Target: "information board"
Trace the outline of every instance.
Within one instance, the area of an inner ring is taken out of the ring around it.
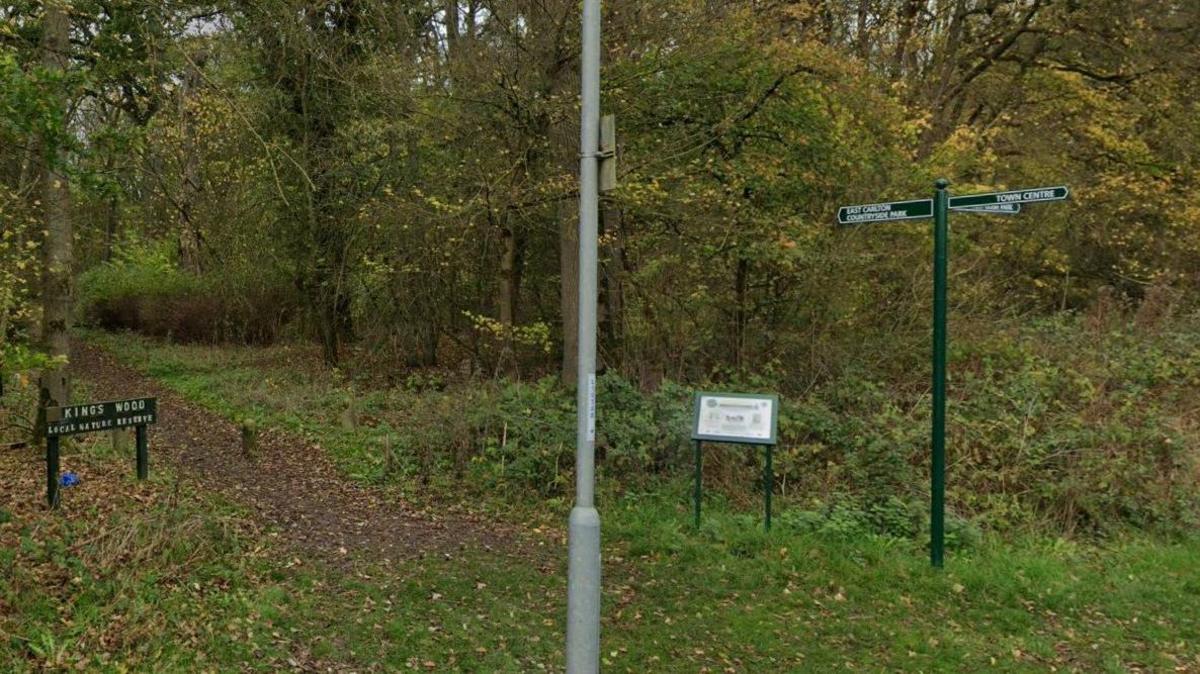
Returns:
[[[778,396],[768,394],[698,393],[696,399],[692,439],[735,443],[772,445],[776,443],[778,407]]]

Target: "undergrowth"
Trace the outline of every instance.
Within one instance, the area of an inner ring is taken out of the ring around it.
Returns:
[[[276,341],[295,312],[295,299],[282,282],[248,270],[226,269],[220,274],[197,276],[181,270],[174,261],[174,252],[168,242],[145,244],[134,241],[117,250],[113,260],[95,266],[81,275],[78,284],[81,289],[77,311],[83,323],[111,330],[133,330],[145,334],[184,342],[266,344]]]
[[[948,500],[952,521],[975,527],[1101,534],[1128,527],[1167,532],[1189,531],[1198,524],[1200,337],[1200,316],[1149,329],[1130,322],[1095,327],[1083,318],[1063,316],[1018,327],[963,332],[951,355]],[[530,492],[555,499],[570,492],[574,459],[574,396],[554,380],[442,380],[434,375],[408,378],[417,384],[377,389],[337,373],[297,364],[313,360],[313,352],[294,346],[265,351],[231,348],[175,347],[131,336],[93,333],[90,338],[189,396],[237,418],[248,416],[310,436],[327,446],[349,474],[368,481],[470,491],[520,500]],[[787,394],[786,383],[760,379],[704,383],[703,388],[783,390],[774,478],[785,504],[815,512],[850,512],[874,529],[903,537],[921,531],[928,481],[928,389],[849,375],[800,394]],[[691,387],[669,382],[648,393],[611,372],[599,378],[597,446],[601,489],[613,495],[690,475]],[[705,487],[748,509],[758,499],[761,451],[711,445],[706,448]]]
[[[764,532],[757,507],[743,507],[754,474],[747,455],[731,447],[725,461],[747,484],[723,483],[716,471],[699,530],[691,526],[688,481],[670,467],[654,481],[622,477],[622,489],[605,491],[601,504],[604,524],[603,664],[606,671],[827,671],[837,668],[883,668],[892,671],[1126,671],[1137,669],[1189,671],[1200,666],[1199,550],[1195,536],[1172,541],[1131,534],[1103,541],[1012,534],[1001,539],[962,523],[944,571],[931,573],[920,536],[922,506],[898,497],[865,500],[861,493],[791,494],[780,502],[773,531]],[[472,671],[517,672],[561,669],[565,594],[562,526],[569,504],[558,495],[534,502],[543,515],[526,519],[532,547],[555,541],[540,564],[470,549],[455,555],[328,568],[290,547],[250,511],[205,493],[157,463],[150,482],[133,481],[129,447],[113,447],[103,435],[67,447],[63,467],[81,474],[81,485],[65,490],[59,511],[43,509],[41,453],[30,450],[0,452],[0,669],[7,671]],[[324,441],[348,459],[350,446],[383,426],[382,405],[418,392],[372,391],[355,395],[295,366],[296,353],[170,347],[124,339],[124,353],[198,401],[221,411],[256,414]],[[509,396],[507,415],[523,412],[539,400],[524,384],[506,383],[479,396]],[[493,471],[488,479],[517,488],[518,480]],[[362,477],[393,482],[402,477],[367,471]],[[343,414],[356,399],[357,429]],[[668,391],[661,400],[671,414],[680,414]],[[25,404],[26,387],[7,402]],[[550,384],[540,396],[561,399]],[[273,359],[294,367],[266,368]],[[455,485],[474,480],[469,469]],[[510,522],[530,513],[513,509]]]

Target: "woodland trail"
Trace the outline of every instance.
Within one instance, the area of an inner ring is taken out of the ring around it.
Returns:
[[[418,510],[380,490],[354,482],[342,475],[320,446],[292,434],[269,428],[260,429],[257,456],[253,460],[243,454],[239,427],[229,420],[191,402],[156,381],[117,361],[110,352],[75,340],[71,367],[73,375],[87,381],[101,400],[154,396],[158,397],[158,423],[150,428],[150,459],[152,476],[156,463],[167,461],[183,483],[193,482],[245,506],[298,551],[316,555],[334,563],[364,558],[377,561],[399,560],[431,554],[450,556],[466,550],[484,550],[506,555],[529,556],[531,546],[516,531],[464,514],[437,515]]]

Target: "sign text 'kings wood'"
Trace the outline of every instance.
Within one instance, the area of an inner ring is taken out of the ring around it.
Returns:
[[[157,415],[157,398],[140,398],[127,400],[90,403],[51,408],[47,409],[47,437],[57,437],[129,427],[143,426],[156,423]]]

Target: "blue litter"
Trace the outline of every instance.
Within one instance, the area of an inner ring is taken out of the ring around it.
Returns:
[[[80,484],[80,477],[74,472],[69,471],[62,474],[60,478],[60,483],[62,487],[72,487]]]

